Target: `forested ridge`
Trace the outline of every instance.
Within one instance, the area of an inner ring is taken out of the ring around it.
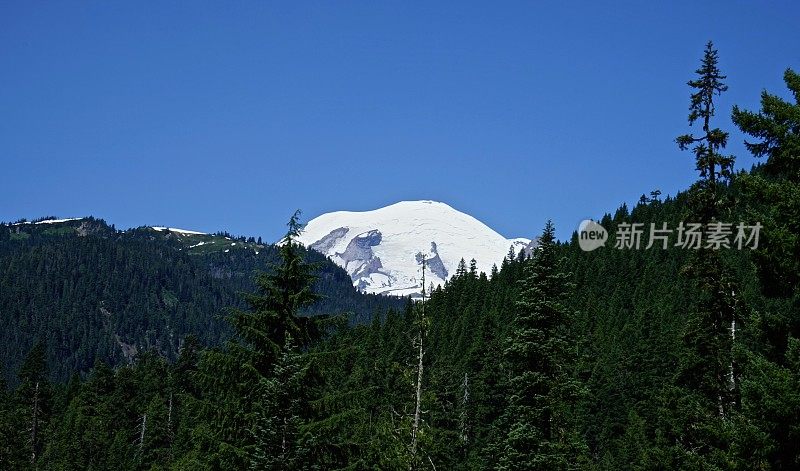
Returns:
[[[47,353],[50,379],[64,383],[75,373],[86,374],[99,360],[113,367],[131,362],[137,353],[151,350],[171,361],[175,360],[185,337],[192,333],[203,346],[219,345],[232,334],[230,327],[223,319],[225,308],[242,305],[242,292],[253,291],[253,275],[277,259],[277,248],[253,238],[233,237],[227,234],[189,236],[176,232],[159,232],[147,227],[120,232],[100,219],[85,218],[56,224],[0,224],[0,312],[4,325],[0,335],[0,358],[5,367],[3,373],[10,384],[16,384],[16,372],[25,356],[37,341],[41,341]],[[318,266],[315,288],[321,295],[320,302],[305,309],[303,314],[351,312],[353,322],[368,318],[375,311],[403,304],[400,300],[357,293],[347,273],[315,252],[304,252],[307,261]]]
[[[588,253],[580,249],[577,236],[559,243],[552,223],[545,223],[538,247],[531,254],[510,252],[500,267],[485,275],[466,260],[446,285],[429,290],[424,300],[381,311],[367,323],[354,324],[342,315],[298,316],[316,304],[315,272],[294,240],[302,229],[296,214],[289,222],[286,239],[238,308],[226,314],[230,333],[225,344],[206,349],[195,337],[185,337],[174,360],[156,349],[139,352],[134,363],[113,369],[99,362],[84,379],[50,382],[43,344],[35,345],[17,371],[19,385],[0,388],[0,466],[12,469],[496,469],[500,470],[557,469],[798,469],[800,465],[800,117],[800,75],[788,69],[784,77],[792,100],[763,91],[761,111],[733,109],[733,122],[748,136],[748,147],[763,163],[748,172],[733,172],[734,157],[725,153],[728,133],[714,127],[714,98],[727,89],[710,42],[696,75],[690,82],[690,134],[677,137],[677,157],[696,164],[698,181],[676,197],[643,196],[635,207],[623,206],[598,220],[612,234],[605,247]],[[671,244],[667,249],[617,249],[615,228],[624,223],[677,227],[681,221],[763,224],[757,249],[693,250]]]

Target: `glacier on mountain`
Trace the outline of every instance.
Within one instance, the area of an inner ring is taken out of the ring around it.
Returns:
[[[357,288],[365,292],[398,295],[420,295],[422,284],[422,258],[426,259],[426,284],[440,285],[452,276],[462,258],[468,261],[474,258],[479,271],[490,272],[493,263],[499,265],[513,245],[515,252],[530,249],[534,244],[527,238],[507,239],[473,217],[459,211],[444,203],[425,200],[421,201],[403,201],[380,209],[359,212],[339,211],[324,214],[309,221],[298,240],[305,245],[326,255],[348,272]]]

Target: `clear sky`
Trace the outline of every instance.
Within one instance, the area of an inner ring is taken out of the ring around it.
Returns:
[[[691,155],[677,151],[673,137],[687,131],[688,86],[707,40],[714,39],[730,90],[719,100],[717,125],[732,132],[730,150],[737,155],[739,168],[753,164],[728,118],[733,103],[755,110],[762,88],[787,96],[781,75],[788,66],[800,71],[800,2],[602,2],[78,2],[0,1],[0,219],[95,215],[121,227],[163,225],[277,239],[293,209],[302,208],[307,219],[332,210],[368,210],[406,199],[437,199],[478,218],[507,237],[536,236],[549,216],[563,239],[583,218],[599,216],[656,188],[673,195],[696,178]]]

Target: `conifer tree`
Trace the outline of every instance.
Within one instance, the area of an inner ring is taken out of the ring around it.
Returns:
[[[718,252],[702,246],[695,254],[684,271],[695,282],[698,292],[698,299],[689,319],[684,339],[688,349],[683,361],[679,383],[697,391],[717,406],[721,414],[731,405],[734,379],[731,364],[732,335],[736,320],[735,313],[734,284],[724,267]],[[698,138],[688,135],[678,137],[677,141],[682,151],[695,142],[693,150],[700,179],[690,191],[690,215],[705,226],[719,218],[723,209],[719,196],[720,184],[730,179],[734,158],[730,156],[722,156],[719,152],[727,143],[728,133],[711,127],[710,121],[715,112],[714,97],[727,90],[727,86],[721,81],[726,77],[719,72],[717,52],[710,41],[706,47],[701,67],[696,71],[698,78],[687,83],[697,91],[691,95],[689,121],[690,125],[702,119],[704,135]]]
[[[253,431],[255,443],[250,465],[250,469],[301,469],[304,461],[309,459],[307,453],[298,453],[299,437],[303,420],[302,411],[303,374],[299,356],[289,335],[279,357],[274,366],[271,376],[263,378],[260,389],[261,399],[256,405],[256,421]]]
[[[742,413],[753,429],[751,434],[737,437],[742,443],[739,448],[747,452],[745,457],[751,468],[770,465],[774,469],[792,469],[800,465],[800,386],[800,314],[797,304],[800,298],[800,75],[789,68],[784,72],[784,80],[793,98],[794,103],[763,90],[761,97],[761,109],[757,113],[734,107],[732,115],[733,122],[750,137],[745,144],[755,157],[767,159],[760,170],[749,174],[737,175],[736,182],[747,200],[750,216],[764,225],[755,258],[761,291],[769,297],[771,309],[756,315],[753,324],[759,327],[755,333],[759,341],[757,347],[747,353],[742,382]]]
[[[763,166],[765,176],[758,173],[740,176],[738,180],[755,210],[753,216],[759,218],[765,227],[755,256],[764,291],[769,296],[789,297],[800,288],[800,219],[797,215],[800,207],[800,74],[788,68],[784,74],[784,80],[795,102],[787,101],[776,95],[763,91],[761,97],[761,110],[757,113],[733,107],[732,120],[741,130],[756,140],[744,142],[755,157],[767,159]]]
[[[28,450],[31,464],[35,464],[39,458],[44,441],[43,436],[45,427],[49,418],[52,394],[46,360],[46,351],[43,343],[37,342],[32,349],[20,369],[19,375],[20,383],[17,393],[25,418],[26,432],[28,436]]]
[[[514,307],[513,323],[503,354],[505,367],[509,376],[508,383],[509,403],[504,415],[507,431],[498,450],[501,454],[497,470],[547,470],[576,468],[583,453],[582,441],[573,423],[572,410],[583,389],[572,373],[577,343],[570,328],[573,316],[565,304],[570,288],[569,275],[562,271],[562,262],[558,255],[553,223],[548,221],[531,260],[525,262],[524,277],[520,283],[520,291]]]
[[[729,178],[733,167],[733,157],[720,154],[720,150],[725,148],[729,134],[717,128],[711,128],[710,120],[715,114],[714,96],[726,91],[728,87],[722,81],[727,77],[722,75],[718,67],[718,52],[713,48],[713,44],[710,40],[706,46],[700,69],[696,70],[697,78],[688,82],[689,86],[697,91],[691,94],[690,107],[690,112],[688,119],[690,126],[700,119],[703,133],[697,137],[692,134],[682,135],[675,139],[682,151],[694,146],[692,150],[696,157],[696,165],[701,177],[702,181],[712,186],[717,182],[718,177]]]
[[[26,437],[20,435],[20,430],[24,429],[23,420],[19,420],[24,417],[17,413],[14,406],[14,396],[7,391],[5,381],[0,374],[0,469],[24,469],[29,463],[29,456],[26,452],[24,444]]]
[[[460,279],[464,277],[468,273],[467,269],[467,265],[465,259],[461,258],[454,276],[455,278]]]
[[[674,438],[677,464],[682,467],[698,467],[719,465],[727,445],[729,425],[726,421],[736,407],[739,372],[733,357],[733,345],[737,320],[738,302],[736,296],[738,289],[718,250],[713,250],[704,243],[692,253],[682,270],[694,289],[682,337],[683,344],[675,379],[677,389],[666,389],[663,419],[666,436]],[[699,138],[689,134],[677,137],[676,142],[681,150],[692,148],[700,178],[689,190],[689,223],[701,223],[705,232],[711,223],[720,223],[720,218],[731,215],[722,197],[723,191],[731,176],[734,158],[719,153],[727,145],[728,133],[710,126],[715,113],[714,98],[728,89],[718,66],[718,54],[710,41],[706,47],[697,79],[687,82],[695,90],[690,96],[689,125],[701,120],[703,133]]]
[[[295,417],[285,416],[296,409],[280,408],[281,398],[296,391],[291,387],[298,382],[283,383],[293,376],[284,374],[290,366],[282,363],[310,342],[314,329],[312,320],[298,317],[298,311],[318,298],[312,291],[313,268],[303,260],[301,249],[296,240],[301,231],[298,210],[289,220],[287,233],[281,242],[280,263],[256,278],[258,292],[245,296],[250,310],[234,310],[229,318],[237,333],[237,339],[229,343],[226,350],[214,350],[205,353],[200,365],[204,386],[208,389],[203,410],[210,416],[210,429],[201,429],[198,435],[204,435],[201,444],[215,466],[243,468],[251,466],[269,466],[262,459],[258,444],[274,443],[265,435],[276,431],[264,426],[264,420],[278,420],[284,431],[278,432],[285,464],[293,462],[291,456],[300,451],[294,435],[289,433],[288,422],[296,423]],[[265,410],[279,415],[264,418]]]
[[[511,261],[517,260],[516,259],[516,255],[515,250],[513,245],[511,245],[507,254],[504,260]]]
[[[478,273],[477,264],[476,260],[474,258],[470,260],[469,269],[469,274],[471,279],[475,279],[478,277]]]
[[[97,362],[90,377],[82,384],[78,395],[71,400],[51,435],[51,440],[42,457],[44,468],[73,470],[82,469],[108,469],[114,464],[126,463],[130,455],[129,450],[135,442],[135,426],[128,430],[128,421],[123,409],[130,404],[124,404],[115,384],[114,372],[104,364]]]

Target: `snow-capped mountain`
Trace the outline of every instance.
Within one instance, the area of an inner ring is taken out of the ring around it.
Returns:
[[[421,292],[422,256],[427,258],[426,284],[439,285],[452,276],[462,258],[468,262],[474,258],[479,271],[489,273],[493,264],[500,264],[512,245],[516,252],[530,248],[532,240],[525,238],[507,239],[473,217],[456,210],[445,203],[430,201],[404,201],[376,210],[360,212],[339,211],[324,214],[309,221],[299,239],[301,243],[328,256],[349,273],[355,286],[364,292],[398,295],[415,295]]]

